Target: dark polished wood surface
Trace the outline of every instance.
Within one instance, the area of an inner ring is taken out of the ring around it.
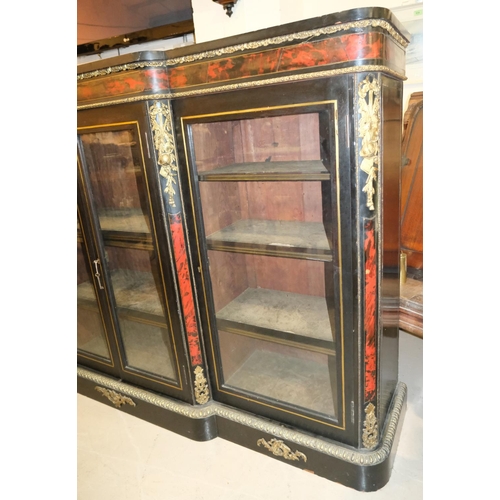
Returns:
[[[177,356],[180,395],[117,363],[124,350],[118,325],[123,313],[110,295],[99,292],[116,367],[105,372],[133,384],[186,401],[196,409],[213,400],[221,405],[345,445],[362,452],[377,449],[392,417],[398,384],[398,336],[400,324],[400,200],[402,100],[406,35],[388,10],[367,7],[155,55],[151,52],[78,68],[79,132],[96,131],[122,123],[137,123],[136,157],[144,163],[142,188],[147,198],[132,207],[150,215],[144,220],[132,214],[116,221],[119,204],[105,203],[106,197],[117,197],[115,188],[131,186],[119,161],[120,151],[107,146],[100,151],[123,178],[123,185],[110,183],[108,194],[93,198],[85,157],[80,168],[79,203],[83,207],[82,236],[94,237],[88,251],[97,253],[103,262],[123,257],[116,269],[125,267],[133,252],[156,252],[150,263],[162,267],[156,281],[162,311],[169,312],[172,346]],[[331,459],[318,450],[316,466],[325,476],[361,490],[375,490],[388,480],[395,449],[384,463],[369,468],[360,463],[326,472]],[[255,428],[221,418],[215,433],[257,450]],[[103,266],[104,283],[110,284],[116,267]],[[82,366],[99,369],[82,357]],[[173,425],[177,432],[181,419],[175,416]],[[109,211],[99,214],[96,201]],[[200,420],[193,427],[204,432]]]

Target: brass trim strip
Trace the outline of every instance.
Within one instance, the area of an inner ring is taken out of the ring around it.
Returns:
[[[311,260],[323,262],[332,262],[332,256],[327,254],[303,252],[295,252],[291,251],[263,249],[255,248],[249,249],[242,247],[219,245],[211,243],[207,240],[207,247],[209,250],[256,255],[289,258],[293,258],[301,260]]]
[[[330,178],[330,173],[318,174],[269,174],[264,173],[260,174],[216,174],[202,177],[199,181],[202,182],[250,182],[295,181],[300,181],[309,182],[329,180]]]
[[[383,462],[389,457],[396,435],[399,420],[404,409],[407,392],[407,386],[400,381],[396,387],[381,441],[380,447],[374,451],[355,450],[351,447],[343,446],[328,440],[287,428],[282,425],[212,401],[203,407],[195,406],[141,389],[77,366],[77,376],[83,379],[120,392],[126,395],[191,419],[204,419],[215,416],[235,422],[287,441],[333,457],[346,462],[361,465],[373,466]]]
[[[331,349],[315,346],[308,345],[297,341],[283,339],[253,332],[228,326],[220,327],[220,330],[230,333],[244,336],[277,344],[286,345],[290,347],[297,348],[330,356],[336,357],[336,352],[333,348]]]
[[[275,84],[306,80],[311,79],[325,78],[348,74],[364,72],[382,72],[403,80],[407,79],[405,75],[391,69],[383,65],[361,65],[352,67],[311,72],[271,78],[264,78],[252,81],[221,85],[215,84],[207,88],[185,91],[181,91],[157,94],[144,95],[101,102],[77,106],[77,110],[89,109],[112,105],[135,102],[154,99],[172,99],[236,90],[247,88],[258,87]]]
[[[148,61],[132,63],[117,66],[113,66],[106,68],[84,73],[77,75],[77,81],[79,81],[120,72],[146,68],[162,68],[214,58],[243,51],[259,49],[259,48],[282,44],[288,42],[306,40],[325,35],[329,35],[353,29],[380,28],[387,32],[392,38],[405,48],[410,44],[388,21],[377,19],[369,19],[340,24],[268,38],[256,41],[233,45],[186,56],[182,56],[161,61]]]

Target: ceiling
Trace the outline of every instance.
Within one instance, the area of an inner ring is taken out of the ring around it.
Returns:
[[[177,22],[192,19],[192,13],[191,0],[77,0],[77,45],[104,39],[133,32]]]

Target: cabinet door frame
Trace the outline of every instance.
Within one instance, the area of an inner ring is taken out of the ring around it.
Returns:
[[[356,445],[358,440],[357,416],[359,383],[358,379],[359,367],[358,338],[352,333],[356,331],[357,314],[354,289],[356,285],[352,270],[355,247],[353,243],[353,229],[350,221],[355,212],[353,205],[351,183],[352,171],[351,152],[348,145],[352,124],[347,117],[352,110],[349,100],[349,79],[345,77],[326,79],[288,85],[278,85],[267,88],[265,93],[260,89],[248,89],[243,93],[226,93],[175,100],[173,106],[178,148],[181,177],[180,182],[188,227],[203,226],[197,181],[194,176],[187,126],[184,118],[212,114],[216,120],[216,115],[238,113],[242,116],[249,110],[272,108],[293,108],[297,106],[309,106],[313,109],[317,109],[316,103],[336,101],[337,119],[337,158],[340,174],[337,180],[339,186],[337,202],[342,215],[338,223],[344,234],[339,244],[341,253],[345,259],[341,275],[343,295],[343,326],[338,328],[342,335],[340,343],[343,355],[339,365],[342,369],[341,395],[337,399],[342,402],[337,424],[330,424],[310,418],[273,408],[265,404],[225,395],[219,390],[215,366],[218,362],[218,346],[210,334],[211,326],[215,325],[215,317],[210,304],[210,291],[206,297],[204,281],[210,283],[210,278],[205,261],[207,250],[204,240],[195,234],[190,234],[190,246],[192,250],[193,264],[200,272],[196,274],[197,293],[202,304],[201,309],[206,311],[206,315],[201,314],[205,344],[212,361],[209,365],[214,399],[236,407],[296,426],[305,430],[318,433],[345,443]]]
[[[116,129],[125,124],[136,128],[142,157],[144,181],[147,185],[147,189],[152,227],[151,233],[152,249],[156,254],[166,300],[163,306],[167,313],[167,329],[171,338],[173,352],[177,365],[178,385],[143,371],[132,369],[125,365],[125,352],[119,332],[120,331],[116,307],[110,294],[106,295],[107,306],[105,310],[106,322],[112,326],[111,343],[115,345],[116,359],[114,375],[124,380],[177,398],[192,404],[194,403],[193,379],[186,354],[187,346],[180,310],[175,268],[171,250],[172,246],[171,236],[165,225],[165,215],[158,176],[158,169],[151,154],[153,147],[146,103],[135,103],[110,107],[78,111],[78,129],[80,134],[85,130],[99,131]],[[79,200],[81,212],[85,212],[87,225],[92,227],[89,231],[94,242],[94,250],[102,265],[104,286],[108,288],[111,281],[106,265],[104,243],[93,204],[92,195],[84,155],[79,146],[79,190],[81,194]],[[78,359],[81,364],[94,368],[88,360],[79,355]]]

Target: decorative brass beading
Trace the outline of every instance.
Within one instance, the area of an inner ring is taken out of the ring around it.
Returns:
[[[373,77],[368,76],[359,84],[358,91],[358,109],[360,116],[358,124],[358,132],[362,141],[360,155],[363,159],[360,166],[361,170],[368,174],[368,177],[363,190],[367,195],[367,207],[371,210],[375,210],[374,201],[375,187],[379,162],[380,112],[380,85],[378,80]]]
[[[306,455],[298,451],[294,452],[282,441],[274,438],[268,442],[262,438],[257,441],[258,446],[263,446],[270,451],[276,456],[280,456],[288,460],[297,461],[300,459],[307,463],[307,459]]]
[[[176,177],[178,170],[173,132],[173,128],[170,107],[162,102],[157,101],[149,108],[149,113],[153,135],[154,144],[157,152],[157,161],[160,168],[159,174],[166,179],[166,186],[164,190],[168,196],[168,201],[169,205],[175,208],[176,206],[174,198],[175,192]]]
[[[384,433],[378,448],[371,451],[364,450],[358,451],[340,444],[318,438],[253,415],[225,406],[213,401],[204,406],[193,406],[186,403],[139,388],[77,366],[77,374],[81,379],[115,388],[141,401],[192,419],[202,419],[217,416],[246,426],[264,433],[276,435],[308,449],[326,454],[351,464],[370,465],[376,465],[382,463],[389,457],[395,439],[399,421],[402,417],[407,395],[407,388],[404,383],[398,382],[389,414],[389,419],[384,428]]]
[[[117,408],[121,407],[125,403],[135,407],[136,405],[134,401],[130,398],[126,396],[120,394],[112,390],[97,386],[96,385],[95,389],[112,402]]]
[[[377,445],[378,441],[378,425],[376,416],[375,412],[376,408],[372,403],[369,403],[365,409],[366,418],[364,424],[363,434],[362,438],[364,447],[368,449],[373,449]]]
[[[203,373],[203,369],[201,366],[197,366],[194,371],[195,377],[194,387],[195,393],[195,398],[198,404],[204,404],[208,402],[210,398],[208,384],[206,379]]]

